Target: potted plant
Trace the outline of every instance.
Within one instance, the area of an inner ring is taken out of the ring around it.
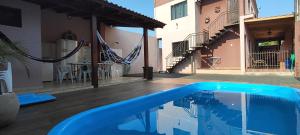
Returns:
[[[6,126],[11,123],[14,122],[18,113],[20,105],[18,101],[18,99],[15,93],[14,92],[10,92],[8,91],[4,81],[1,78],[0,80],[0,106],[0,127]],[[11,49],[10,45],[17,45],[15,44],[11,44],[4,42],[3,43],[0,39],[0,67],[3,70],[8,67],[6,66],[8,62],[18,61],[22,63],[23,63],[26,68],[27,74],[29,75],[28,69],[25,64],[25,58],[16,51],[12,49]],[[12,78],[11,74],[7,74],[11,76],[8,78]],[[13,79],[9,80],[12,81],[12,80]],[[1,72],[0,74],[1,76]]]

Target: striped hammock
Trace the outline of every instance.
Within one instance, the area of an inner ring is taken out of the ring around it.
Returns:
[[[98,39],[104,55],[104,59],[107,60],[111,61],[115,63],[129,65],[140,55],[141,50],[143,43],[143,36],[136,47],[124,58],[121,58],[123,57],[117,55],[109,46],[107,42],[103,39],[99,32],[97,30],[97,39]]]

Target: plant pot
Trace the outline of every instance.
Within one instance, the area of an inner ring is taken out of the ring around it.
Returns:
[[[2,93],[4,94],[0,95],[0,127],[3,127],[8,125],[14,122],[18,113],[20,106],[18,99],[15,93]]]

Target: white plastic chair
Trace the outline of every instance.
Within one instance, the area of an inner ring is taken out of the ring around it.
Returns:
[[[85,66],[81,66],[80,68],[79,75],[79,80],[80,82],[83,75],[84,84],[85,82],[86,84],[87,74],[88,76],[90,81],[91,79],[91,71],[92,73],[90,65],[86,65],[87,69],[85,70],[82,68]]]
[[[104,63],[100,63],[99,65],[98,72],[98,76],[103,80],[105,80],[111,77],[111,69],[112,63],[110,62],[106,62]]]
[[[120,69],[118,64],[115,64],[111,65],[111,74],[112,78],[119,78],[120,76]]]
[[[58,74],[58,76],[57,76],[60,83],[61,85],[63,80],[68,74],[70,78],[72,83],[74,83],[73,73],[72,72],[71,67],[58,66],[57,70]]]
[[[12,93],[13,91],[12,76],[12,66],[10,62],[9,61],[6,65],[6,70],[0,71],[0,80],[3,80],[5,83],[7,90],[8,93]]]

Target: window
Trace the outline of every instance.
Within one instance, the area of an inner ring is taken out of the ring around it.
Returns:
[[[12,8],[4,6],[0,6],[0,14],[1,18],[0,21],[0,25],[4,25],[18,27],[22,27],[22,21],[21,10],[19,9]]]
[[[172,47],[173,57],[177,57],[182,56],[182,54],[186,52],[189,48],[188,41],[182,41],[180,42],[176,42],[172,43]]]
[[[182,2],[171,6],[171,20],[173,20],[183,17],[187,16],[187,1],[184,1]]]
[[[157,43],[159,48],[162,48],[162,39],[160,37],[158,40],[157,38]]]

